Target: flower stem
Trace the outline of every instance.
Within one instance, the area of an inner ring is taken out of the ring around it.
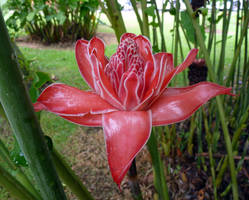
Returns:
[[[71,190],[78,198],[80,200],[93,200],[93,198],[89,192],[87,190],[80,180],[75,174],[71,168],[68,165],[59,153],[53,148],[52,152],[51,152],[54,163],[59,176],[61,179]]]
[[[20,183],[8,172],[0,165],[0,185],[2,185],[10,194],[12,196],[20,200],[38,200],[38,198],[36,198]]]
[[[150,153],[152,161],[154,176],[154,183],[156,190],[157,191],[159,195],[159,199],[167,200],[171,199],[170,198],[166,181],[166,179],[164,171],[164,165],[162,161],[160,156],[160,152],[158,150],[158,144],[155,131],[159,130],[158,129],[157,127],[152,129],[151,135],[147,143],[147,146],[148,150]]]
[[[221,122],[222,127],[228,156],[228,160],[230,168],[231,180],[232,181],[233,197],[234,200],[238,200],[238,186],[236,178],[235,166],[234,162],[233,155],[232,145],[228,129],[226,122],[224,111],[221,98],[217,95],[216,100],[217,104]],[[191,8],[189,0],[184,0],[186,7],[192,21],[194,28],[196,32],[197,39],[201,49],[204,55],[206,63],[209,69],[212,69],[212,66],[208,51],[207,50],[201,32],[201,30],[196,20],[194,17],[192,8]],[[208,70],[211,81],[216,82],[216,78],[213,71],[212,70]]]
[[[11,172],[17,180],[18,181],[35,197],[36,197],[37,200],[41,200],[41,196],[40,195],[37,191],[34,186],[27,177],[19,166],[16,166],[13,161],[12,161],[8,150],[0,138],[0,155],[1,161],[5,162],[5,165],[6,163],[9,170],[10,168]],[[2,167],[2,163],[1,162],[0,167]]]
[[[139,185],[137,175],[136,162],[134,157],[134,160],[133,160],[130,168],[128,172],[128,176],[130,189],[134,200],[142,200],[143,198],[142,199],[142,195]]]
[[[40,191],[42,198],[48,200],[62,200],[66,199],[65,193],[55,170],[52,160],[45,142],[43,134],[33,109],[31,101],[26,88],[23,82],[23,80],[15,54],[14,50],[12,47],[5,23],[0,9],[0,61],[0,100],[13,131],[18,142],[33,173],[35,179]]]

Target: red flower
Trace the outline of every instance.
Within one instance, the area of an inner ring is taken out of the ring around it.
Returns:
[[[193,49],[182,64],[175,68],[173,64],[173,56],[169,53],[162,53],[152,54],[150,42],[144,36],[127,33],[122,36],[116,53],[108,60],[104,54],[105,48],[104,44],[99,38],[95,37],[89,41],[79,40],[76,45],[76,57],[81,74],[91,88],[91,91],[83,91],[73,87],[58,83],[51,85],[44,90],[34,105],[35,111],[46,110],[56,114],[70,121],[81,125],[90,126],[103,126],[108,160],[112,176],[115,182],[119,185],[130,166],[133,159],[146,143],[150,136],[152,126],[160,126],[175,123],[184,120],[189,117],[203,104],[217,95],[223,94],[227,94],[231,95],[230,89],[210,82],[202,82],[192,86],[181,88],[167,88],[168,84],[173,77],[190,65],[195,58],[198,51],[197,49]]]

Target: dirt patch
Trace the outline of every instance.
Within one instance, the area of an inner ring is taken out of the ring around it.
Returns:
[[[121,185],[121,192],[117,186],[112,179],[109,169],[106,155],[104,139],[102,129],[79,127],[74,135],[70,136],[66,145],[62,153],[67,158],[72,158],[68,161],[72,164],[72,168],[79,177],[84,184],[92,194],[96,200],[128,200],[132,199],[128,186],[127,179],[125,178]],[[152,168],[150,162],[150,158],[148,153],[146,149],[144,148],[137,157],[137,165],[139,180],[141,185],[141,189],[145,200],[153,199],[152,198],[154,191],[153,183]],[[69,192],[69,196],[71,200],[77,199]]]
[[[69,42],[54,44],[45,44],[40,41],[36,40],[31,40],[29,37],[25,36],[26,37],[21,37],[16,39],[18,46],[33,48],[38,49],[49,49],[68,50],[74,50],[75,44],[75,42]],[[96,36],[102,39],[106,45],[118,44],[115,34],[111,33],[97,33]]]

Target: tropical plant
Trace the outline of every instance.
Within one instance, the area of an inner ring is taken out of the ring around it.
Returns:
[[[27,33],[34,39],[38,39],[44,42],[49,43],[71,41],[75,41],[80,38],[90,39],[95,33],[98,22],[97,16],[98,0],[78,0],[74,1],[70,0],[63,1],[61,0],[39,0],[35,1],[23,0],[11,0],[6,3],[7,9],[12,13],[9,17],[6,22],[9,28],[18,31],[24,28]]]

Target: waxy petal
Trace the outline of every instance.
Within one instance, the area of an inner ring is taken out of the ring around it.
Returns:
[[[101,63],[102,64],[102,68],[104,69],[108,62],[108,61],[104,54],[105,52],[105,47],[104,42],[100,39],[96,37],[93,37],[90,41],[88,47],[89,55],[91,55],[94,51],[94,53],[97,58]]]
[[[208,82],[202,82],[192,86],[181,88],[167,88],[166,90],[157,100],[150,108],[152,111],[152,115],[153,125],[157,126],[170,124],[182,121],[186,119],[192,115],[196,110],[210,99],[218,95],[224,94],[233,95],[231,92],[231,88],[227,88],[214,83]]]
[[[134,39],[138,47],[138,51],[140,56],[142,57],[145,62],[147,61],[151,61],[149,62],[154,63],[153,58],[152,50],[150,42],[147,38],[141,35],[138,36],[134,38]]]
[[[95,93],[85,91],[63,84],[56,83],[58,84],[53,84],[47,87],[41,94],[34,105],[35,110],[39,111],[40,110],[46,110],[55,113],[59,115],[68,116],[82,116],[88,114],[100,114],[110,112],[118,110],[112,106]]]
[[[185,59],[182,64],[180,64],[177,68],[177,72],[175,73],[179,73],[181,72],[192,64],[192,63],[195,59],[198,52],[198,49],[191,49],[189,53]]]
[[[135,38],[136,36],[136,34],[130,33],[125,33],[121,36],[120,41],[120,43],[124,41],[125,39],[130,38]]]
[[[124,108],[118,99],[118,97],[110,81],[104,72],[104,70],[100,67],[100,63],[94,54],[92,55],[91,56],[91,60],[94,66],[94,76],[95,88],[96,92],[104,99],[117,108],[122,109]]]
[[[138,95],[139,92],[138,92],[140,84],[137,74],[133,72],[126,74],[123,75],[127,75],[124,79],[124,81],[122,85],[120,93],[120,97],[124,106],[126,110],[130,110],[136,106],[140,103],[140,99]]]
[[[119,186],[129,168],[132,162],[135,157],[146,143],[149,138],[152,126],[151,113],[150,111],[119,111],[103,115],[103,127],[106,145],[108,160],[111,173],[114,180]]]
[[[61,117],[67,120],[76,124],[77,124],[90,127],[101,127],[102,125],[102,114],[87,114],[83,116],[68,116],[58,115]]]
[[[84,79],[89,86],[94,90],[95,90],[93,76],[93,68],[92,64],[90,60],[88,49],[88,41],[84,40],[78,40],[75,47],[75,53],[78,66],[81,74]]]
[[[171,53],[159,52],[161,53],[154,54],[155,66],[156,69],[161,69],[159,68],[165,67],[168,72],[172,71],[173,69],[174,71],[173,56]]]

